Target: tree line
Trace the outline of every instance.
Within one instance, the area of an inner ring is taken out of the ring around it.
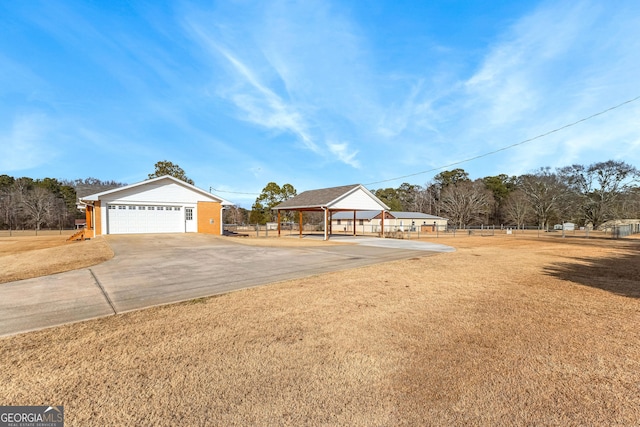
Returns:
[[[459,228],[478,225],[502,225],[516,227],[532,225],[545,229],[556,223],[572,222],[578,225],[597,227],[608,220],[625,218],[634,219],[640,218],[640,190],[638,186],[640,175],[636,168],[622,161],[609,160],[588,165],[574,165],[553,169],[549,167],[544,167],[530,173],[518,176],[502,174],[472,180],[464,169],[459,168],[441,172],[425,185],[404,183],[396,188],[378,188],[372,192],[393,211],[404,211],[419,212],[448,218],[450,225]],[[257,198],[250,211],[235,207],[227,213],[226,222],[235,223],[247,222],[263,224],[276,220],[271,208],[297,194],[295,188],[290,184],[280,185],[270,181]]]
[[[103,181],[93,178],[70,180],[59,180],[54,178],[34,179],[27,177],[14,178],[8,175],[0,175],[0,229],[30,229],[39,230],[45,228],[54,228],[58,229],[73,228],[76,219],[85,217],[76,207],[77,198],[125,185],[114,181]]]
[[[74,228],[76,219],[84,218],[84,214],[77,209],[77,200],[86,196],[126,185],[112,180],[103,181],[95,178],[90,178],[70,180],[59,180],[54,178],[34,179],[27,177],[16,178],[5,174],[0,176],[0,229],[32,229],[39,230],[43,228]],[[148,175],[149,179],[166,175],[170,175],[193,185],[194,183],[177,164],[164,160],[157,162],[154,166],[154,172]]]
[[[572,222],[578,225],[597,227],[609,220],[626,218],[633,219],[640,218],[640,189],[638,185],[640,174],[636,168],[624,162],[610,160],[591,164],[587,166],[575,165],[553,169],[545,166],[531,173],[518,176],[510,176],[503,174],[471,180],[467,172],[462,169],[441,172],[423,186],[404,183],[398,188],[377,189],[374,193],[393,210],[421,212],[448,218],[451,225],[460,228],[469,225],[505,225],[519,227],[526,225],[534,225],[546,230],[554,223]]]
[[[519,176],[497,175],[471,180],[466,170],[458,168],[440,173],[423,186],[405,183],[396,188],[379,188],[372,192],[393,211],[405,211],[420,212],[448,218],[450,225],[460,228],[470,225],[502,225],[518,227],[532,224],[546,230],[551,224],[569,221],[581,226],[591,225],[595,228],[612,219],[640,219],[640,172],[634,167],[622,161],[609,160],[585,166],[579,164],[554,169],[547,167]],[[77,198],[126,185],[113,181],[103,181],[93,178],[70,180],[18,178],[0,174],[0,229],[13,229],[70,228],[74,226],[74,220],[83,216],[76,206]],[[239,207],[233,207],[225,211],[225,223],[245,223],[262,224],[276,220],[272,207],[298,194],[292,184],[279,185],[270,181],[257,198],[250,211]],[[155,163],[155,171],[149,178],[168,174],[193,184],[179,166],[167,161]],[[312,222],[318,220],[313,213],[305,213],[305,221]],[[292,220],[291,213],[286,213],[281,220]]]

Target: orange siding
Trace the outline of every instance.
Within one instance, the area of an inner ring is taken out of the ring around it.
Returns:
[[[197,232],[202,233],[220,235],[221,217],[221,204],[217,202],[198,202],[197,209],[197,217],[198,225]]]
[[[101,224],[102,209],[101,208],[100,201],[96,201],[94,204],[94,214],[93,223],[95,230],[95,236],[102,235]]]
[[[86,224],[85,228],[88,230],[93,230],[94,225],[93,214],[93,207],[90,205],[86,205],[85,210],[85,216]]]
[[[83,230],[82,239],[83,240],[86,238],[92,238],[93,236],[93,207],[90,205],[86,205],[85,208],[85,218],[86,224]]]

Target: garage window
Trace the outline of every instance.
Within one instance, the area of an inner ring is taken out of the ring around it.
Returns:
[[[126,209],[126,206],[123,206],[122,205],[118,206],[119,211],[120,210],[122,210]]]
[[[160,211],[164,210],[164,207],[160,206],[156,209]]]
[[[153,210],[156,208],[154,206],[150,206],[149,205],[148,210]]]

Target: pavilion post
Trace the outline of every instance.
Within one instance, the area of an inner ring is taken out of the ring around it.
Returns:
[[[381,219],[381,229],[382,227],[381,233],[381,237],[384,237],[384,230],[385,232],[384,226],[385,212],[383,209]]]
[[[278,237],[282,236],[281,235],[281,217],[280,210],[277,210],[277,223]]]
[[[302,232],[303,222],[303,218],[302,211],[299,211],[299,237],[302,238]]]
[[[324,239],[325,241],[328,240],[328,232],[329,228],[328,221],[328,209],[324,208],[323,207],[324,213]]]
[[[329,239],[330,237],[330,236],[333,232],[333,213],[330,209],[329,212]]]
[[[353,235],[356,236],[356,212],[354,209],[353,214]]]

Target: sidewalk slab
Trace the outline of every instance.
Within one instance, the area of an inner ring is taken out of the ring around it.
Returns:
[[[113,311],[105,299],[89,270],[84,269],[42,277],[0,284],[0,336],[8,335],[110,315]]]

